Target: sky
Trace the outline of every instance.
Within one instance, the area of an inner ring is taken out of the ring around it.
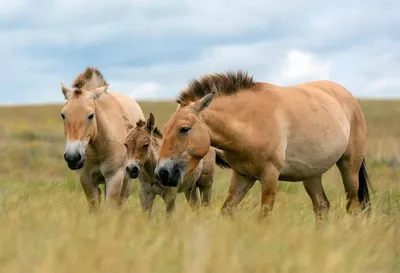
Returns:
[[[77,75],[90,65],[98,68],[109,83],[109,90],[127,94],[138,100],[159,100],[174,99],[190,80],[209,73],[240,69],[248,72],[255,80],[281,85],[291,85],[311,80],[326,79],[335,81],[343,85],[359,98],[400,98],[400,0],[352,0],[320,1],[282,0],[278,1],[262,0],[243,1],[231,0],[174,1],[168,0],[96,0],[0,0],[0,104],[60,103],[64,101],[60,81],[70,86]]]

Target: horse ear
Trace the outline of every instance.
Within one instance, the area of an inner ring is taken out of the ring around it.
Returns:
[[[132,124],[128,119],[126,116],[122,116],[124,120],[124,124],[127,132],[128,132],[132,129],[133,129],[134,126]]]
[[[91,92],[94,99],[98,99],[103,93],[107,92],[107,91],[109,84],[104,85],[106,86],[99,87],[95,89],[88,91]]]
[[[151,113],[150,113],[148,118],[146,122],[146,128],[151,132],[153,131],[155,124],[155,118],[153,114]]]
[[[197,102],[194,105],[196,111],[199,112],[203,111],[204,109],[208,107],[215,95],[216,94],[215,91],[212,91],[211,93],[207,95]]]
[[[62,92],[66,100],[67,99],[69,98],[69,97],[72,93],[73,92],[69,89],[61,82]]]

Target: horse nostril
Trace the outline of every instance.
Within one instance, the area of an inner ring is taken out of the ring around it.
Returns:
[[[66,153],[64,154],[64,158],[67,162],[74,163],[74,164],[80,162],[82,159],[82,155],[80,153],[72,154],[73,155]]]
[[[161,169],[159,173],[159,174],[161,181],[166,182],[169,180],[169,174],[168,170],[164,169]]]
[[[138,166],[130,165],[132,166],[128,166],[126,167],[126,171],[130,176],[132,178],[137,178],[139,174],[139,168]]]
[[[70,169],[75,170],[82,168],[84,164],[84,154],[76,153],[70,153],[66,152],[64,155],[64,158],[68,165]]]

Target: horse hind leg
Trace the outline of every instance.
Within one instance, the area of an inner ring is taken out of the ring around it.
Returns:
[[[315,178],[303,181],[304,188],[311,199],[312,200],[313,208],[315,215],[317,221],[326,220],[330,205],[329,201],[324,191],[322,183],[322,176],[320,176]]]
[[[367,209],[368,214],[370,212],[369,201],[369,192],[367,183],[368,181],[368,176],[366,170],[366,166],[364,158],[360,156],[345,155],[338,161],[337,165],[341,173],[342,178],[346,194],[347,202],[346,209],[349,214],[353,214],[357,212],[361,209]]]

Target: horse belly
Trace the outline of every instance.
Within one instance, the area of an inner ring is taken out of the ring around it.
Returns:
[[[304,125],[301,129],[297,128],[293,133],[288,135],[284,164],[280,176],[280,180],[291,181],[301,181],[320,176],[328,170],[339,161],[348,146],[348,142],[350,131],[350,125],[348,121],[343,119],[332,119],[321,123],[312,121]]]

